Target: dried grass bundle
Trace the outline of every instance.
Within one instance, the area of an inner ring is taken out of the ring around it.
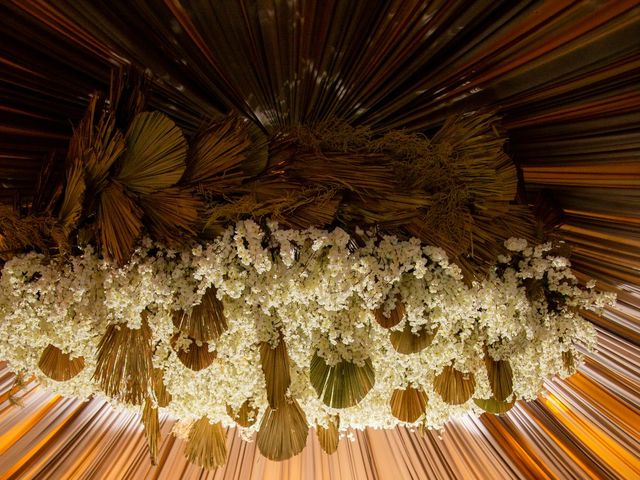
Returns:
[[[50,378],[57,381],[66,381],[74,377],[84,369],[85,365],[84,357],[80,356],[74,358],[68,353],[64,353],[56,346],[49,344],[42,352],[38,365],[41,371]]]
[[[472,373],[463,373],[457,370],[453,366],[449,365],[444,367],[441,373],[434,378],[434,389],[442,398],[445,402],[455,406],[466,402],[473,395],[475,388],[475,379]]]
[[[214,286],[210,286],[205,292],[200,303],[194,306],[189,313],[178,311],[174,313],[173,320],[174,326],[193,339],[203,342],[218,339],[228,328],[226,319],[224,313],[224,306],[221,300],[217,299],[217,291]]]
[[[412,354],[423,350],[431,345],[438,331],[438,327],[432,330],[425,327],[422,327],[417,334],[412,332],[412,327],[407,321],[403,329],[399,331],[393,330],[390,334],[390,340],[392,345],[397,352],[404,354]]]
[[[149,194],[140,196],[139,203],[146,215],[145,225],[149,230],[153,237],[171,245],[182,245],[186,234],[192,237],[197,235],[199,225],[201,221],[200,213],[204,208],[204,203],[190,191],[176,187],[172,187]]]
[[[93,378],[98,381],[103,391],[109,396],[128,403],[139,405],[145,400],[152,385],[153,372],[152,359],[151,331],[149,327],[145,316],[143,315],[141,327],[133,330],[124,324],[109,324],[98,346],[96,362],[96,368]]]
[[[509,362],[505,360],[496,361],[491,358],[487,351],[485,351],[485,358],[484,358],[490,384],[494,399],[500,402],[506,401],[513,393],[513,387],[512,383],[513,375],[511,367]]]
[[[22,219],[16,210],[6,205],[0,205],[0,259],[8,259],[13,255],[21,252],[27,248],[35,248],[47,253],[48,241],[56,225],[56,220],[48,215],[38,216],[30,215]]]
[[[277,409],[287,403],[286,394],[291,382],[289,360],[287,349],[283,338],[280,338],[278,345],[274,348],[267,342],[262,342],[260,346],[260,355],[262,368],[265,379],[268,402],[271,408]]]
[[[375,374],[371,360],[367,359],[362,366],[343,360],[332,366],[327,365],[324,359],[316,353],[311,361],[310,372],[310,381],[323,403],[333,408],[347,408],[358,404],[367,394],[375,383]]]
[[[428,397],[422,388],[414,388],[409,386],[405,389],[396,389],[393,393],[390,402],[391,411],[394,417],[404,422],[413,423],[417,421],[426,411]]]
[[[252,399],[246,399],[243,403],[239,409],[235,410],[229,405],[226,406],[227,413],[236,423],[242,427],[249,427],[255,423],[257,419],[258,409],[254,405]]]
[[[180,362],[188,368],[195,371],[199,371],[210,366],[217,357],[217,351],[209,351],[209,346],[207,342],[200,342],[192,338],[188,338],[191,342],[188,347],[179,346],[178,341],[182,335],[179,331],[171,338],[171,344]]]
[[[505,401],[499,401],[494,398],[486,399],[478,399],[474,398],[474,403],[480,408],[485,411],[489,413],[496,414],[503,414],[509,411],[515,404],[515,399],[509,402]]]
[[[166,407],[171,401],[172,397],[166,388],[164,381],[163,374],[163,370],[159,368],[153,368],[153,376],[152,380],[153,384],[153,390],[157,403],[159,407]]]
[[[152,402],[148,397],[145,401],[142,417],[142,421],[151,459],[152,465],[157,465],[158,461],[158,446],[160,439],[160,426],[159,421],[158,408],[153,406]]]
[[[339,444],[339,433],[340,419],[338,415],[330,417],[327,429],[319,425],[316,425],[316,434],[321,447],[327,454],[332,454],[336,452]]]
[[[395,300],[395,306],[391,311],[389,317],[385,316],[384,311],[384,307],[382,306],[374,311],[375,318],[379,325],[383,327],[388,329],[393,327],[400,323],[404,319],[405,313],[405,308],[401,296],[397,293]]]
[[[291,399],[275,409],[268,406],[263,416],[259,430],[256,437],[257,446],[262,455],[271,460],[278,461],[286,460],[300,453],[305,447],[308,434],[308,426],[306,416],[295,399]]]
[[[159,112],[142,112],[135,116],[128,129],[125,137],[126,149],[120,160],[120,169],[117,175],[117,179],[128,188],[138,193],[147,194],[175,185],[181,179],[186,167],[187,143],[181,131],[170,118]]]
[[[226,433],[219,422],[214,424],[210,423],[206,416],[193,423],[189,432],[188,440],[185,449],[185,455],[190,462],[206,469],[211,470],[222,466],[226,461],[227,454],[226,439]]]

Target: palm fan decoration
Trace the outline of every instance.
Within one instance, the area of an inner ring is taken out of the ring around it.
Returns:
[[[332,454],[336,452],[339,444],[339,437],[340,419],[337,415],[329,418],[327,427],[326,428],[320,425],[316,425],[316,434],[321,447],[328,455]]]
[[[291,382],[290,373],[289,359],[284,338],[281,337],[276,347],[272,347],[268,342],[263,342],[260,346],[260,355],[262,368],[266,383],[267,397],[269,405],[272,409],[277,409],[288,403],[287,394]]]
[[[239,426],[244,427],[249,427],[256,423],[258,413],[258,409],[254,405],[252,400],[248,399],[242,403],[239,409],[235,410],[229,405],[226,406],[227,413]]]
[[[470,399],[474,392],[475,388],[475,379],[473,374],[461,372],[450,365],[446,365],[443,369],[441,373],[435,376],[434,381],[434,389],[446,403],[453,405],[458,405],[463,403]]]
[[[189,313],[178,311],[174,314],[173,321],[174,325],[186,335],[200,342],[205,342],[218,339],[223,332],[227,330],[227,322],[224,313],[224,307],[222,302],[217,297],[217,293],[215,287],[211,286],[205,292],[200,303],[194,306]]]
[[[201,342],[188,336],[186,340],[188,344],[186,346],[180,341],[183,337],[181,333],[176,333],[171,340],[172,347],[181,363],[191,370],[199,371],[208,367],[214,362],[217,357],[217,353],[215,350],[211,351],[207,342]]]
[[[316,353],[311,361],[310,372],[310,380],[320,399],[328,406],[334,408],[347,408],[358,404],[367,394],[375,383],[375,373],[370,359],[366,359],[361,367],[344,359],[332,366],[327,365],[324,359]]]
[[[396,295],[394,308],[390,312],[389,316],[384,315],[384,309],[382,306],[374,311],[374,315],[376,320],[381,327],[389,329],[397,325],[404,319],[405,313],[405,309],[400,295]]]
[[[66,381],[74,377],[84,369],[85,365],[85,360],[83,356],[72,357],[70,353],[65,353],[56,346],[49,344],[42,352],[38,365],[43,373],[54,380],[59,381]]]
[[[282,461],[290,458],[300,453],[305,447],[308,434],[308,423],[304,413],[295,399],[289,399],[276,409],[268,406],[263,416],[256,438],[257,445],[262,455],[271,460]]]
[[[394,416],[403,422],[414,423],[425,413],[428,400],[427,395],[422,388],[416,388],[409,386],[407,388],[394,390],[390,402],[391,411]]]
[[[412,354],[421,351],[430,346],[438,331],[438,327],[432,330],[426,327],[421,327],[417,333],[414,333],[410,324],[406,322],[402,330],[395,330],[391,331],[390,336],[391,343],[396,351],[403,354]]]
[[[486,412],[491,413],[497,415],[503,414],[509,411],[516,403],[515,399],[508,401],[499,401],[494,398],[482,399],[474,398],[473,400],[476,405],[480,408]]]
[[[493,360],[487,351],[485,351],[485,363],[491,388],[493,394],[493,398],[499,401],[504,401],[513,394],[513,387],[512,383],[513,375],[510,363],[506,360]]]
[[[160,428],[158,410],[157,406],[154,406],[151,400],[147,398],[144,405],[142,416],[142,421],[148,446],[152,464],[157,466],[158,460],[158,450],[160,438]]]
[[[226,433],[220,423],[211,424],[206,416],[194,422],[191,427],[185,449],[185,455],[190,462],[206,469],[214,469],[223,465],[226,461],[227,454],[226,439]]]
[[[160,368],[154,368],[152,381],[153,385],[153,390],[158,407],[166,407],[171,401],[171,395],[168,391],[164,383],[163,372]]]

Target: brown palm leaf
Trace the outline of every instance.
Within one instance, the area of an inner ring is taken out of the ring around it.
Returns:
[[[59,348],[49,344],[42,352],[38,365],[41,371],[50,378],[57,381],[66,381],[74,377],[84,369],[85,365],[84,357],[80,356],[74,358],[68,353],[63,353]]]
[[[374,311],[375,319],[382,327],[387,329],[391,328],[395,326],[403,320],[405,315],[405,308],[401,296],[397,293],[395,300],[395,306],[391,311],[388,317],[384,314],[384,305]]]
[[[445,402],[455,406],[461,404],[470,399],[475,390],[475,379],[472,373],[463,373],[457,370],[453,366],[449,365],[444,367],[441,373],[434,378],[434,389],[442,398]]]
[[[272,408],[276,409],[287,403],[286,394],[291,382],[289,360],[287,349],[283,338],[280,338],[278,345],[274,348],[267,342],[263,342],[260,346],[260,354],[262,369],[264,374],[266,386],[268,403]]]
[[[235,410],[229,405],[226,406],[227,413],[239,426],[244,427],[249,427],[255,423],[257,419],[258,410],[253,404],[252,400],[248,399],[243,402],[243,403],[239,409]]]
[[[337,415],[329,418],[329,423],[327,429],[319,425],[316,425],[316,432],[321,448],[328,454],[332,454],[336,452],[339,444],[339,433],[340,419]]]
[[[129,189],[142,194],[148,194],[175,185],[183,175],[186,165],[187,143],[181,131],[170,118],[159,112],[143,112],[135,116],[125,136],[126,149],[120,160],[120,169],[116,178]]]
[[[256,438],[257,445],[262,455],[271,460],[280,461],[286,460],[300,453],[305,447],[308,434],[308,424],[305,414],[295,399],[291,399],[275,409],[268,406],[263,416]]]
[[[172,399],[171,395],[166,388],[163,377],[163,370],[159,368],[154,368],[152,381],[153,383],[153,389],[157,403],[159,407],[166,407],[170,403]]]
[[[180,331],[172,337],[171,342],[172,347],[176,353],[179,360],[188,368],[195,371],[199,371],[210,366],[217,357],[217,351],[209,351],[207,342],[200,342],[190,337],[191,342],[188,347],[178,347],[177,342],[181,335]]]
[[[142,211],[127,194],[121,184],[117,182],[112,182],[101,192],[98,206],[97,223],[99,231],[99,242],[103,256],[114,260],[120,265],[125,264],[129,259],[142,229]]]
[[[405,389],[395,389],[390,400],[390,405],[393,416],[401,421],[409,423],[415,423],[426,411],[428,397],[422,388],[414,388],[409,386]]]
[[[474,398],[473,400],[476,405],[485,411],[489,413],[496,414],[503,414],[509,411],[515,404],[515,399],[508,402],[506,401],[499,401],[494,398],[486,399],[478,399]]]
[[[95,372],[93,378],[98,381],[103,391],[109,396],[128,403],[139,405],[144,401],[150,388],[152,388],[153,374],[152,358],[151,331],[144,315],[139,329],[132,329],[124,324],[109,324],[98,346]]]
[[[575,361],[573,353],[569,350],[562,353],[563,365],[565,369],[566,370],[572,373],[575,372],[576,367],[575,366]]]
[[[191,427],[185,449],[185,455],[190,462],[203,468],[210,470],[220,467],[226,462],[227,453],[226,440],[226,434],[220,423],[211,424],[206,416],[196,421]]]
[[[511,367],[509,362],[504,360],[495,361],[489,356],[488,351],[485,351],[485,363],[491,388],[494,399],[500,402],[504,402],[513,392],[513,387],[512,382],[513,376]]]
[[[431,330],[426,327],[422,327],[415,335],[412,331],[411,326],[407,321],[402,331],[393,330],[390,334],[390,340],[395,350],[400,353],[405,354],[411,354],[419,352],[430,346],[438,331],[438,327],[432,330]]]
[[[199,232],[200,213],[204,208],[204,202],[194,195],[191,191],[175,187],[171,187],[146,195],[140,195],[140,204],[146,216],[145,224],[154,238],[171,245],[183,243],[185,235],[194,236]]]
[[[148,397],[145,401],[142,417],[142,421],[151,459],[152,465],[157,465],[158,461],[158,446],[160,439],[160,426],[159,421],[158,408],[153,406],[153,403]]]
[[[362,367],[353,363],[343,360],[332,366],[327,365],[324,359],[316,353],[311,361],[310,372],[310,380],[320,399],[328,406],[335,408],[347,408],[358,404],[367,394],[375,383],[375,373],[370,359],[367,359]]]
[[[218,339],[228,328],[226,319],[224,313],[224,306],[221,300],[217,299],[217,291],[214,286],[210,286],[205,292],[200,303],[194,306],[188,314],[183,311],[178,311],[174,312],[173,319],[174,326],[193,339],[204,342]]]
[[[86,187],[82,166],[77,162],[72,162],[67,169],[63,200],[57,215],[66,236],[76,227],[82,213],[84,196]]]

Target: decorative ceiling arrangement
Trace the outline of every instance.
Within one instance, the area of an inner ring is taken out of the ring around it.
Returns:
[[[63,460],[54,441],[78,442],[66,434],[86,409],[105,409],[99,396],[84,403],[43,393],[34,378],[51,392],[80,396],[104,395],[116,410],[104,417],[141,420],[146,440],[132,450],[150,456],[154,473],[166,470],[176,437],[187,460],[218,475],[246,478],[268,470],[340,478],[378,477],[393,472],[373,460],[377,447],[393,440],[396,470],[411,478],[482,478],[482,464],[500,478],[632,478],[639,475],[638,348],[639,147],[640,9],[634,2],[445,2],[131,2],[28,2],[2,4],[2,118],[0,214],[2,358],[7,361],[1,398],[2,470],[6,476],[89,476],[97,469],[117,478],[144,476],[145,468],[123,461],[118,472],[95,461]],[[15,412],[28,399],[44,402],[39,420],[56,405],[74,410],[37,435],[30,432],[38,420]],[[253,451],[283,464],[264,467]],[[379,434],[358,428],[396,427]],[[327,468],[308,467],[320,455]]]

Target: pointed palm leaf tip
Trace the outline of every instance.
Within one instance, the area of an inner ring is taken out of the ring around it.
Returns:
[[[210,423],[208,418],[205,416],[196,421],[191,427],[185,449],[185,455],[189,462],[209,470],[217,468],[225,464],[227,455],[226,438],[226,433],[219,422],[214,424]]]
[[[391,411],[394,417],[401,421],[409,423],[414,423],[425,413],[428,400],[427,395],[422,388],[407,387],[406,389],[396,389],[393,393],[390,402]]]
[[[483,410],[489,413],[496,414],[503,414],[511,410],[515,404],[515,398],[511,401],[499,401],[493,398],[489,399],[478,399],[474,398],[473,400],[476,405]]]
[[[126,149],[120,160],[120,169],[116,178],[129,189],[138,193],[147,194],[175,185],[181,178],[186,167],[187,143],[180,129],[164,114],[157,112],[143,112],[135,116],[125,136]]]
[[[41,355],[38,365],[41,371],[50,378],[57,381],[66,381],[74,377],[84,369],[85,363],[84,357],[80,356],[74,358],[68,353],[63,353],[59,348],[49,344],[44,350]]]
[[[208,367],[214,362],[217,357],[217,351],[210,351],[208,343],[204,342],[199,342],[192,338],[189,338],[190,342],[189,345],[180,345],[178,342],[181,337],[181,333],[176,333],[171,340],[172,347],[181,363],[191,370],[198,371],[202,370]]]
[[[390,312],[388,318],[384,313],[384,305],[374,311],[374,314],[377,322],[384,328],[388,329],[393,327],[397,325],[404,319],[405,313],[405,308],[400,295],[396,295],[394,308]]]
[[[419,352],[430,346],[438,331],[438,327],[431,331],[431,330],[425,327],[421,327],[417,334],[413,333],[411,325],[406,321],[404,328],[399,331],[393,330],[390,334],[390,340],[394,348],[398,353],[407,354],[407,355]]]
[[[75,227],[80,219],[82,212],[86,186],[84,179],[84,174],[81,165],[75,161],[67,169],[63,201],[58,212],[58,217],[61,223],[65,235],[68,236]]]
[[[152,388],[152,379],[153,373],[152,358],[151,331],[145,318],[143,318],[140,328],[132,329],[124,324],[109,324],[99,344],[96,362],[96,368],[93,378],[99,382],[103,391],[109,396],[128,403],[139,405],[144,401],[150,388]]]
[[[340,421],[339,416],[334,416],[329,419],[327,429],[320,425],[316,425],[316,434],[321,447],[327,454],[332,454],[336,452],[339,444],[339,431]]]
[[[280,408],[283,404],[287,403],[286,395],[291,382],[289,359],[286,345],[282,337],[277,346],[273,349],[268,342],[263,342],[260,346],[260,355],[262,368],[265,379],[267,394],[267,399],[270,406],[275,409]]]
[[[217,290],[212,286],[205,291],[200,303],[194,306],[189,313],[178,311],[174,312],[173,320],[174,326],[179,329],[188,336],[202,342],[217,340],[228,328],[222,301],[217,298]]]
[[[513,391],[512,381],[513,377],[512,370],[509,362],[505,360],[494,360],[489,356],[488,352],[485,352],[485,363],[487,370],[489,380],[494,399],[500,402],[504,402],[512,395]]]
[[[235,410],[229,405],[226,406],[227,413],[239,426],[244,427],[249,427],[256,423],[257,418],[258,410],[253,404],[252,400],[248,399],[249,400],[245,400],[239,409]]]
[[[334,408],[347,408],[357,405],[367,394],[375,383],[375,374],[371,361],[368,357],[362,366],[343,360],[332,366],[327,365],[324,359],[316,353],[311,360],[310,373],[310,381],[320,399],[328,406]]]
[[[300,453],[305,447],[308,434],[308,424],[305,414],[295,399],[291,399],[282,404],[278,409],[267,407],[262,419],[256,438],[258,448],[262,455],[270,460],[279,461],[286,460]]]
[[[154,393],[157,403],[159,407],[166,407],[171,401],[172,397],[166,388],[164,381],[163,374],[163,370],[159,368],[154,368],[153,373],[153,387]]]
[[[145,401],[142,417],[142,421],[151,459],[152,465],[157,465],[158,461],[158,449],[160,438],[160,426],[159,421],[158,408],[153,406],[152,402],[148,397]]]
[[[458,405],[464,403],[471,398],[475,390],[475,379],[473,373],[464,373],[457,370],[453,367],[449,365],[444,367],[441,373],[434,378],[434,389],[446,403],[453,405]]]

